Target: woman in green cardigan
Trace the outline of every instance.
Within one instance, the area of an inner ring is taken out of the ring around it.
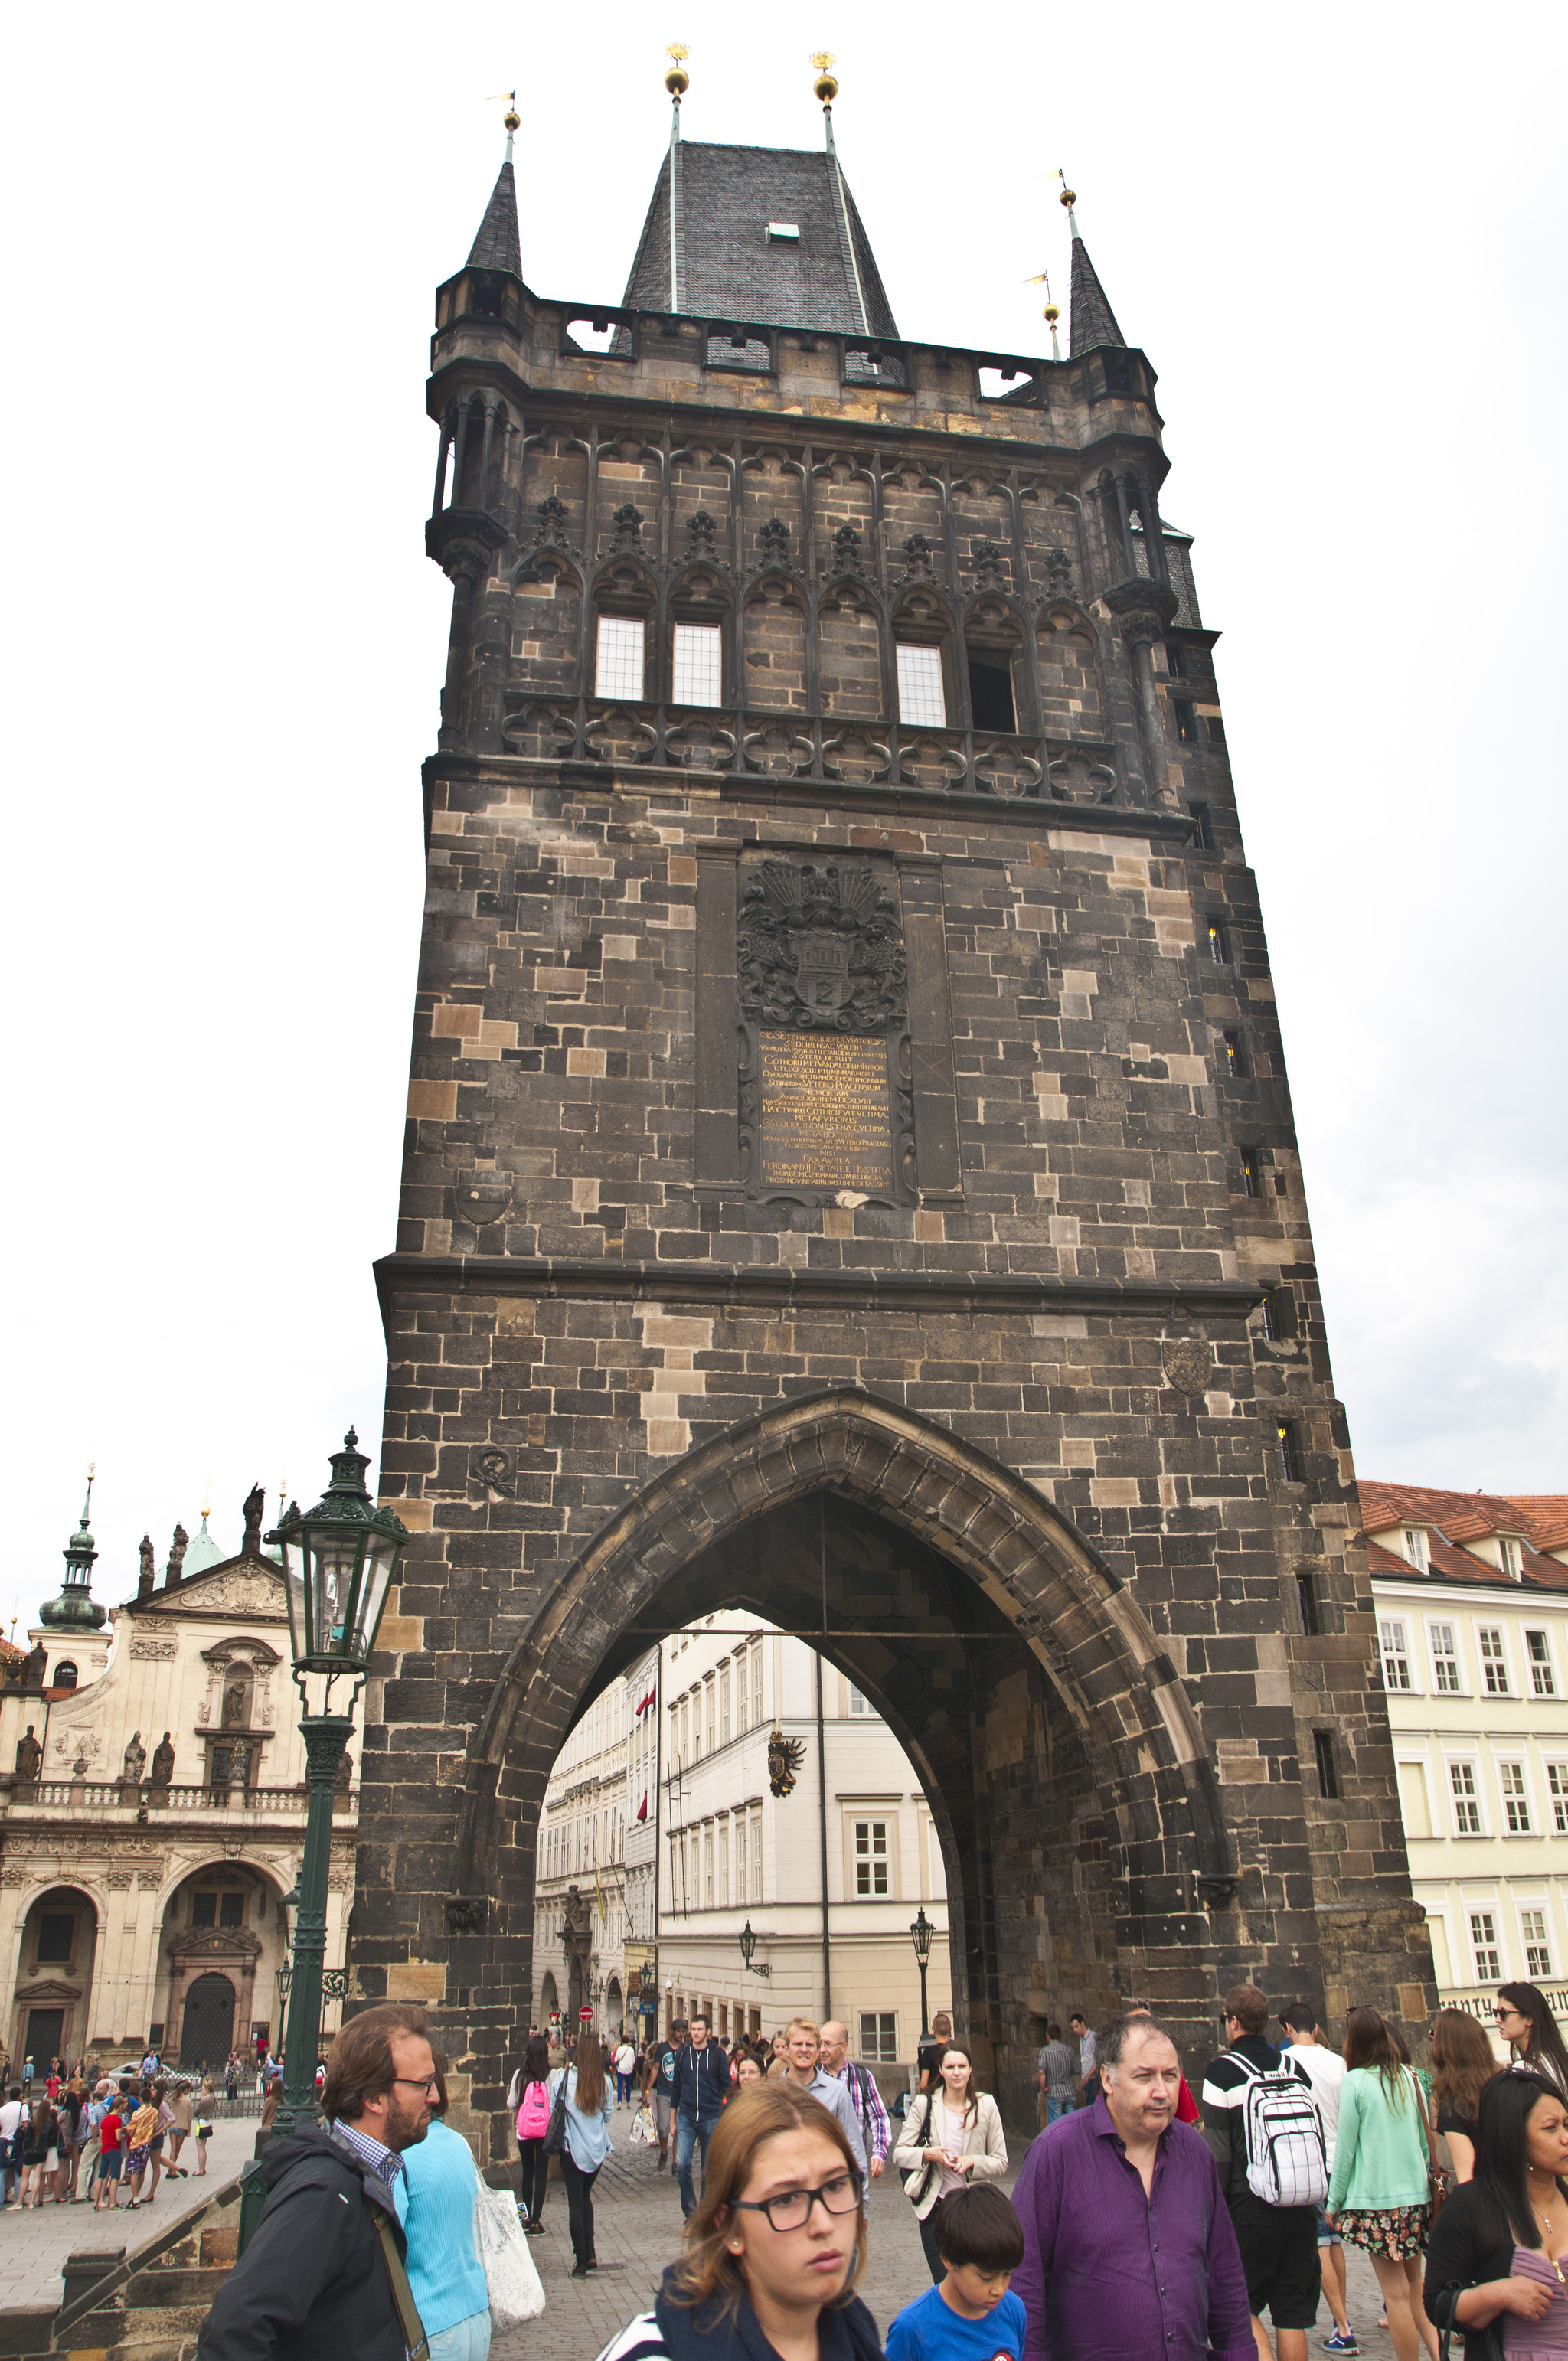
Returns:
[[[1349,2013],[1344,2056],[1348,2070],[1341,2086],[1335,2157],[1327,2205],[1329,2224],[1369,2254],[1384,2297],[1396,2361],[1419,2361],[1420,2347],[1439,2361],[1438,2340],[1422,2305],[1420,2257],[1430,2226],[1429,2154],[1422,2094],[1412,2070],[1403,2064],[1394,2035],[1377,2010],[1360,2006]]]

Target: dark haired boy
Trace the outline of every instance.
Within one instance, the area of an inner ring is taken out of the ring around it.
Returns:
[[[887,2361],[1021,2361],[1026,2327],[1024,2304],[1010,2290],[1010,2279],[1025,2256],[1023,2232],[1013,2204],[999,2189],[983,2184],[953,2191],[936,2209],[933,2224],[938,2253],[945,2268],[943,2279],[900,2312],[890,2325],[886,2341]]]

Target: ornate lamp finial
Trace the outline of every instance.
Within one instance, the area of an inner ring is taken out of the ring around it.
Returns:
[[[825,107],[829,106],[838,93],[839,85],[830,71],[835,61],[833,54],[823,50],[813,54],[810,61],[817,70],[818,78],[814,85],[814,94]]]
[[[673,62],[664,77],[664,87],[677,104],[689,87],[689,77],[684,69],[684,62],[689,55],[688,48],[684,43],[677,42],[667,45],[666,53]]]

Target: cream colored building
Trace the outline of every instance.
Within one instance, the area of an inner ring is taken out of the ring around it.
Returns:
[[[532,2019],[541,2025],[578,2022],[581,2006],[590,2007],[598,2031],[617,2033],[628,2019],[627,1976],[626,1818],[629,1738],[635,1720],[629,1677],[614,1681],[588,1704],[553,1768],[546,1788],[536,1857]],[[587,1943],[566,1944],[568,1908],[574,1891],[587,1915]]]
[[[286,1960],[282,1898],[295,1884],[304,1848],[306,1767],[280,1569],[260,1547],[260,1495],[252,1495],[241,1551],[226,1556],[203,1526],[194,1543],[179,1529],[160,1583],[146,1540],[137,1595],[107,1614],[90,1596],[95,1548],[84,1514],[66,1551],[66,1584],[42,1611],[28,1657],[9,1667],[0,1704],[0,1937],[10,1949],[5,2039],[11,2056],[138,2056],[149,2042],[183,2065],[217,2064],[263,2034],[276,2048],[284,2035],[279,1973]],[[343,1969],[352,1890],[357,1795],[357,1731],[334,1813],[326,1964]],[[323,2028],[334,2030],[341,2004],[331,2001]]]
[[[839,2015],[850,2026],[852,2055],[894,2071],[914,2061],[920,2026],[919,1983],[909,1927],[922,1905],[935,1929],[927,1982],[931,2011],[950,2004],[944,1873],[930,1811],[902,1749],[871,1703],[828,1664],[809,1649],[743,1611],[727,1611],[664,1641],[618,1685],[622,1702],[595,1726],[613,1732],[595,1752],[586,1714],[577,1733],[584,1750],[574,1766],[564,1753],[551,1782],[561,1816],[573,1809],[580,1830],[564,1854],[557,1839],[546,1863],[583,1859],[582,1820],[608,1788],[610,1747],[621,1752],[623,1791],[609,1870],[628,1913],[621,1992],[636,2001],[638,1970],[656,1947],[660,2028],[702,2004],[721,2037],[770,2035],[795,2014]],[[799,1754],[790,1794],[771,1793],[767,1749],[774,1727]],[[541,1881],[541,1904],[556,1907],[562,1870]],[[748,1923],[757,1939],[751,1969],[743,1960],[740,1937]]]
[[[1555,2012],[1568,2017],[1568,1499],[1559,1496],[1492,1497],[1361,1480],[1359,1489],[1413,1890],[1427,1912],[1438,1982],[1444,2003],[1469,2006],[1489,2020],[1498,1982],[1522,1979],[1551,1989]]]

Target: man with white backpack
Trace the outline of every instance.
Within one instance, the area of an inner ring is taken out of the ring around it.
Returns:
[[[1239,1985],[1223,2001],[1226,2049],[1206,2070],[1201,2098],[1202,2133],[1215,2158],[1240,2249],[1259,2360],[1271,2350],[1261,2315],[1269,2312],[1279,2361],[1307,2361],[1306,2332],[1316,2323],[1321,2290],[1317,2219],[1329,2182],[1323,2130],[1310,2080],[1287,2052],[1277,2050],[1264,2037],[1270,2004],[1255,1985]]]

